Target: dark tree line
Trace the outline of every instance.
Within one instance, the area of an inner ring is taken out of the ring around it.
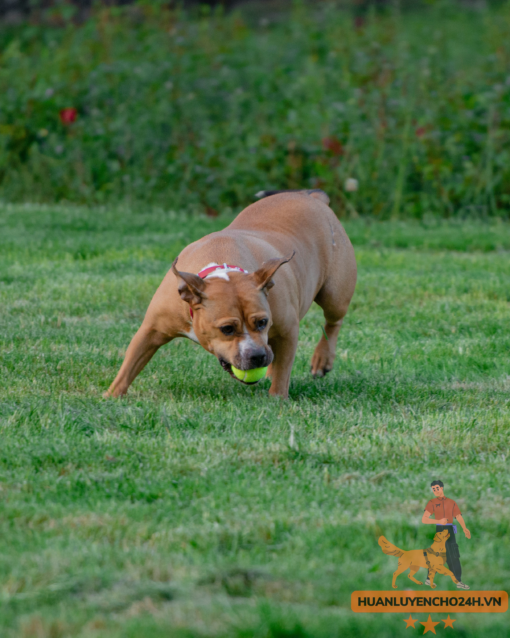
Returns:
[[[0,20],[6,23],[14,23],[19,22],[28,17],[36,15],[42,15],[46,11],[59,6],[70,5],[75,7],[79,16],[86,17],[94,6],[102,5],[107,6],[117,6],[134,4],[137,0],[0,0]],[[167,6],[180,6],[184,8],[195,9],[201,5],[213,7],[223,6],[227,11],[248,2],[252,5],[259,4],[261,9],[266,7],[270,10],[274,8],[281,9],[291,4],[292,0],[167,0]],[[368,11],[371,7],[382,8],[397,4],[411,6],[415,6],[425,0],[337,0],[338,5],[351,9],[357,14],[362,15]],[[314,0],[313,4],[320,2],[329,0]]]

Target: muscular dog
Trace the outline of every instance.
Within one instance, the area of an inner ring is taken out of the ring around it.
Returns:
[[[299,323],[315,300],[323,310],[325,320],[324,333],[317,345],[311,361],[311,374],[320,378],[332,369],[339,330],[354,292],[357,272],[353,248],[342,226],[329,206],[329,198],[324,192],[316,190],[269,194],[243,210],[227,228],[204,237],[185,248],[174,263],[154,295],[142,324],[130,343],[120,370],[105,396],[125,395],[132,382],[160,347],[178,337],[186,337],[198,343],[217,358],[222,367],[233,376],[231,367],[247,370],[269,366],[267,376],[271,378],[270,394],[287,398],[292,367],[298,343]]]
[[[436,572],[442,574],[450,576],[455,584],[458,582],[452,572],[444,566],[446,555],[445,543],[449,536],[449,530],[444,530],[436,533],[431,547],[424,550],[422,549],[406,551],[399,548],[392,544],[383,536],[378,539],[378,543],[385,554],[395,556],[399,558],[397,569],[393,574],[392,587],[397,590],[396,580],[399,575],[409,568],[408,578],[420,585],[424,583],[414,578],[414,574],[422,567],[429,570],[430,587],[435,589],[434,579]]]

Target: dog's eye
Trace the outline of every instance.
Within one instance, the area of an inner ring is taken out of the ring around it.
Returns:
[[[235,327],[232,325],[225,325],[227,326],[222,326],[220,329],[223,334],[227,336],[231,336],[235,334]]]
[[[266,327],[268,323],[268,319],[266,318],[262,319],[261,319],[256,322],[256,326],[258,330],[262,330]]]

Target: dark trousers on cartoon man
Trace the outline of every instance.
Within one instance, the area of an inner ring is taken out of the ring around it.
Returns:
[[[436,533],[445,530],[449,531],[450,535],[445,544],[446,556],[446,562],[448,567],[458,581],[461,581],[462,568],[461,568],[459,547],[456,541],[456,537],[454,527],[454,525],[436,525]],[[428,573],[426,577],[430,577]]]

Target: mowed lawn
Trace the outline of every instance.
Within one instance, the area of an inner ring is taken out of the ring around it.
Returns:
[[[356,615],[350,611],[350,593],[360,589],[390,589],[397,558],[383,555],[376,541],[381,534],[404,550],[429,547],[435,528],[420,523],[433,478],[444,480],[446,494],[458,501],[473,539],[458,535],[464,580],[473,590],[510,588],[510,486],[508,461],[510,432],[510,226],[503,223],[369,223],[355,219],[345,225],[356,247],[360,282],[340,336],[335,370],[322,381],[310,378],[309,361],[321,333],[321,313],[315,306],[303,321],[288,402],[267,397],[268,381],[248,389],[230,378],[204,349],[181,339],[160,350],[123,400],[103,399],[151,297],[175,256],[186,244],[227,224],[231,218],[187,217],[168,212],[3,205],[0,214],[0,637],[9,638],[215,636],[275,638],[338,636],[384,637],[422,635],[423,626],[406,629],[400,614]],[[510,636],[508,614],[455,614],[454,630],[435,627],[439,636]],[[400,589],[431,590],[411,583],[403,573],[398,582]],[[455,589],[448,577],[436,577],[440,589]],[[412,614],[425,622],[428,614]]]

